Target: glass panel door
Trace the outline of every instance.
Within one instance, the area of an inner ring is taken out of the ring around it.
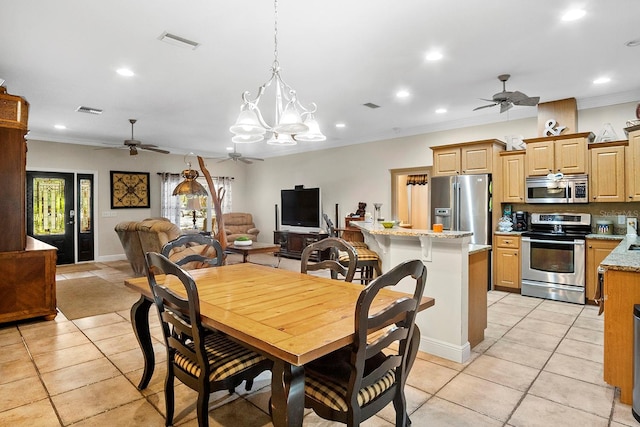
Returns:
[[[78,261],[89,261],[94,260],[94,222],[93,199],[93,175],[79,174],[77,177],[78,201],[77,200],[78,210],[77,220],[78,228],[77,232],[78,246]]]

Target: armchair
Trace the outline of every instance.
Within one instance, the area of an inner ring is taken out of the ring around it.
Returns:
[[[257,236],[260,231],[256,228],[252,218],[252,214],[248,213],[223,213],[224,227],[228,242],[232,242],[240,236],[245,236],[249,238],[253,241],[257,241]]]
[[[167,218],[148,218],[141,221],[127,221],[119,223],[115,226],[115,230],[120,240],[128,260],[136,277],[141,277],[146,275],[146,269],[145,252],[161,252],[162,247],[168,242],[176,238],[181,235],[181,231],[178,226],[172,223]]]

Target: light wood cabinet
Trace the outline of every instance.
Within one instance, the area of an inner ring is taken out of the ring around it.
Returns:
[[[588,156],[587,147],[589,140],[592,140],[594,135],[590,133],[582,133],[540,138],[529,139],[523,140],[527,144],[526,151],[526,170],[527,176],[533,176],[546,175],[550,173],[577,174],[583,174],[588,173]]]
[[[588,238],[586,241],[587,250],[586,259],[586,294],[587,302],[592,303],[594,302],[597,286],[598,275],[597,270],[599,265],[620,242],[620,239],[606,239]]]
[[[497,157],[497,153],[504,150],[505,145],[502,141],[496,140],[483,140],[457,144],[431,147],[433,154],[433,176],[441,176],[465,174],[482,174],[494,172],[494,163],[498,168]]]
[[[634,128],[638,127],[639,129],[630,131],[628,135],[628,145],[625,152],[626,173],[626,201],[635,202],[640,200],[640,174],[638,171],[640,170],[640,126],[635,126]]]
[[[640,303],[640,273],[629,271],[613,270],[609,269],[605,272],[604,281],[604,358],[603,362],[604,372],[603,378],[607,383],[620,389],[620,402],[628,405],[632,404],[633,397],[634,345],[634,319],[633,312],[634,304]]]
[[[625,193],[625,150],[626,140],[614,143],[608,143],[589,146],[590,158],[589,192],[592,202],[623,202],[626,200]]]
[[[495,248],[494,253],[494,268],[495,286],[504,288],[517,289],[521,289],[521,273],[520,250],[520,235],[494,235]]]
[[[524,203],[525,197],[525,153],[522,149],[518,151],[505,151],[500,153],[502,165],[502,203]]]

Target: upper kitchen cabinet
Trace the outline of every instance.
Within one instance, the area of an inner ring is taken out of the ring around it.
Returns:
[[[590,162],[589,187],[589,194],[592,202],[623,202],[626,200],[625,193],[625,146],[628,146],[627,141],[615,141],[617,142],[593,144],[589,144]]]
[[[628,145],[625,150],[626,174],[626,192],[627,196],[626,200],[631,202],[640,201],[640,173],[637,172],[640,167],[640,125],[636,125],[625,129],[628,135]]]
[[[523,140],[526,144],[526,170],[527,176],[533,176],[546,175],[550,173],[577,174],[583,174],[588,173],[588,142],[594,138],[594,134],[590,132],[529,139]]]
[[[499,167],[498,156],[498,152],[505,150],[505,143],[499,140],[483,140],[449,145],[430,147],[433,151],[433,176],[443,176],[465,174],[477,174],[494,173],[494,167]]]
[[[524,203],[525,197],[525,150],[519,150],[517,151],[505,151],[500,153],[502,165],[502,203]]]

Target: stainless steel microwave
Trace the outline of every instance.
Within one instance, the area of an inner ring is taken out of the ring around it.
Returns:
[[[588,203],[588,175],[566,175],[559,179],[549,178],[545,176],[537,177],[530,177],[526,178],[526,190],[525,203],[543,203],[547,204],[558,203]]]

